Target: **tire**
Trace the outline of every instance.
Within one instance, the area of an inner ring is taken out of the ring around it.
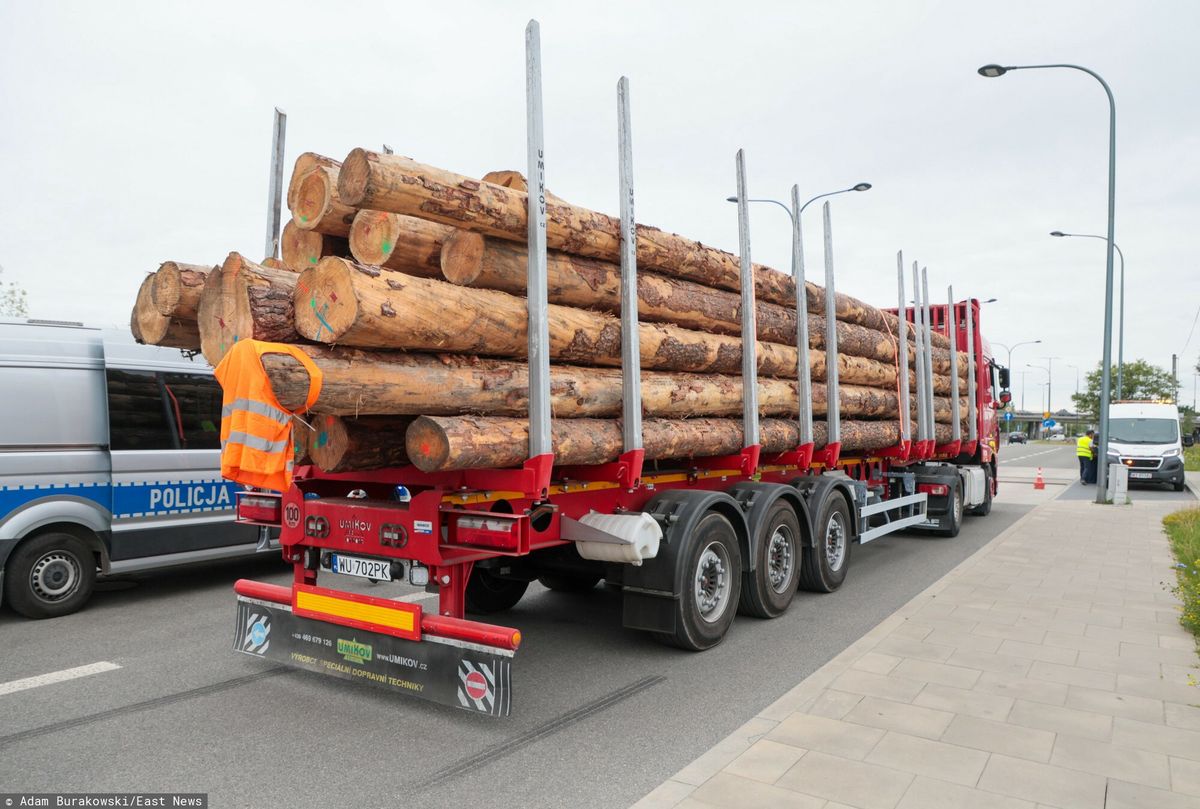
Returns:
[[[782,498],[777,500],[762,520],[755,550],[755,570],[743,572],[740,608],[744,613],[761,618],[776,618],[787,610],[795,595],[801,566],[802,535],[798,518],[792,504]]]
[[[1186,482],[1183,478],[1178,481],[1173,483],[1173,488],[1175,492],[1183,492],[1186,487]]]
[[[690,651],[701,651],[719,644],[728,630],[737,612],[742,580],[741,561],[736,532],[727,518],[715,511],[710,511],[702,517],[689,537],[684,558],[682,595],[676,603],[676,630],[672,633],[656,633],[654,637],[661,642]]]
[[[849,562],[853,526],[849,504],[838,490],[830,489],[817,512],[812,544],[804,548],[800,577],[800,587],[808,591],[828,593],[837,590],[844,582]]]
[[[22,542],[12,553],[7,563],[4,578],[6,600],[16,612],[28,618],[40,619],[63,616],[77,611],[87,602],[93,591],[96,575],[95,558],[85,542],[72,534],[55,532],[40,535]]]
[[[960,532],[964,517],[963,498],[961,481],[956,480],[951,486],[951,501],[949,511],[951,525],[938,531],[939,535],[951,538],[956,537]]]
[[[992,488],[993,477],[990,467],[984,465],[983,469],[985,474],[985,499],[983,503],[971,508],[968,513],[975,516],[987,516],[991,511],[993,499]]]
[[[573,593],[587,592],[595,588],[601,579],[600,575],[589,574],[583,575],[555,574],[546,573],[538,577],[538,581],[548,589],[556,592]]]
[[[484,568],[474,568],[468,581],[465,592],[465,607],[467,612],[478,614],[490,614],[508,610],[519,602],[528,587],[528,582],[501,578]]]

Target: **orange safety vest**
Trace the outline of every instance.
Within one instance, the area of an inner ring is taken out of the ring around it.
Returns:
[[[223,390],[221,429],[221,473],[227,479],[251,486],[285,492],[291,486],[293,467],[292,414],[305,412],[317,402],[322,384],[322,373],[307,354],[295,345],[242,339],[234,345],[213,371]],[[262,355],[268,353],[288,354],[304,365],[309,374],[309,390],[303,409],[290,412],[278,403],[262,364]]]

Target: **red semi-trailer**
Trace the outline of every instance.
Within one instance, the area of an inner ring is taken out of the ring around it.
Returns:
[[[294,568],[291,587],[239,580],[235,647],[238,651],[384,687],[485,714],[508,715],[512,702],[511,664],[521,641],[521,631],[466,617],[501,613],[516,604],[534,579],[555,590],[585,591],[603,580],[621,589],[624,625],[688,650],[700,651],[721,642],[738,612],[769,619],[786,612],[798,588],[829,593],[845,582],[852,546],[905,528],[957,535],[966,512],[987,515],[996,489],[997,410],[1007,399],[1007,370],[995,366],[980,330],[980,305],[974,298],[933,305],[914,268],[912,294],[918,305],[908,308],[903,263],[899,261],[897,345],[915,351],[916,416],[900,406],[897,444],[867,453],[841,452],[836,362],[827,363],[828,410],[819,442],[814,436],[807,351],[798,351],[797,446],[773,455],[761,452],[756,401],[755,306],[742,154],[738,153],[738,183],[743,323],[744,449],[726,457],[646,462],[641,448],[636,279],[627,84],[620,82],[623,390],[625,451],[617,462],[585,467],[556,465],[549,442],[549,374],[546,359],[545,212],[544,181],[536,23],[527,41],[530,112],[529,277],[529,459],[522,467],[425,473],[413,466],[335,475],[301,466],[288,492],[240,494],[239,521],[279,528],[283,556]],[[936,442],[930,334],[946,334],[951,344],[953,435],[949,442]],[[409,583],[437,593],[437,609],[428,611],[418,602],[371,597],[324,586],[326,572]],[[826,207],[825,351],[837,356],[836,305]],[[797,345],[808,346],[804,263],[796,233],[793,264],[797,299]],[[910,401],[907,351],[896,349],[900,402]],[[959,413],[958,350],[967,356],[967,413]]]

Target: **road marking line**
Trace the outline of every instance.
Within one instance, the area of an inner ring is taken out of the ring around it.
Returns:
[[[393,600],[411,603],[427,599],[438,597],[439,593],[435,593],[417,592],[398,597]]]
[[[102,661],[86,665],[21,679],[0,683],[0,697],[9,694],[114,670],[122,668],[118,664]]]

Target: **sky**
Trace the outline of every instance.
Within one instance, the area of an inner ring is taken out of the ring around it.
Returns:
[[[630,77],[637,219],[736,252],[735,152],[745,148],[749,195],[787,200],[792,183],[807,197],[867,181],[873,189],[832,199],[833,256],[838,288],[879,306],[895,306],[896,251],[928,268],[932,297],[996,297],[981,316],[985,337],[1006,345],[1041,339],[1013,351],[1014,395],[1034,410],[1048,374],[1025,364],[1053,365],[1052,408],[1068,407],[1077,377],[1100,362],[1103,332],[1105,243],[1099,239],[1051,239],[1050,230],[1103,235],[1107,220],[1107,103],[1100,84],[1077,70],[1030,70],[986,80],[975,73],[980,64],[1079,63],[1098,71],[1112,86],[1118,108],[1116,240],[1127,257],[1125,355],[1169,368],[1172,353],[1180,353],[1181,402],[1191,400],[1200,333],[1187,337],[1200,304],[1200,103],[1193,67],[1200,5],[1192,0],[1145,2],[647,2],[340,2],[0,2],[0,152],[4,157],[0,227],[0,279],[26,288],[32,317],[126,325],[138,284],[164,260],[217,264],[232,250],[259,259],[264,252],[273,107],[287,111],[287,166],[304,150],[342,158],[354,147],[390,144],[398,153],[470,176],[525,165],[524,25],[532,17],[541,22],[548,187],[575,204],[617,213],[616,81]],[[753,259],[786,270],[790,261],[790,223],[783,210],[760,204],[750,216]],[[809,276],[823,271],[819,206],[804,214]]]

